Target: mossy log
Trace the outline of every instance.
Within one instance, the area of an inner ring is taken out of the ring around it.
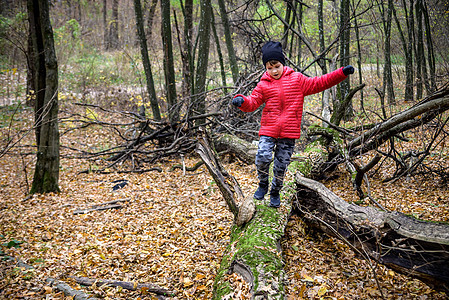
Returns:
[[[281,208],[275,209],[267,206],[267,203],[257,201],[255,214],[251,221],[240,227],[236,225],[232,227],[230,242],[223,256],[221,264],[214,283],[214,295],[213,299],[232,299],[239,294],[243,294],[245,299],[249,296],[253,299],[283,299],[285,295],[284,284],[285,279],[284,264],[280,242],[281,238],[284,234],[285,228],[291,208],[291,201],[283,200],[289,197],[288,193],[284,193]],[[245,288],[239,287],[234,282],[237,280],[235,274],[245,281]]]
[[[234,216],[234,224],[231,230],[230,242],[223,256],[219,270],[215,279],[213,299],[237,299],[250,297],[254,299],[283,299],[285,295],[284,287],[285,273],[283,269],[284,263],[280,243],[291,209],[291,195],[295,193],[287,179],[281,194],[282,204],[278,209],[268,207],[268,196],[262,201],[254,200],[252,193],[245,198],[237,182],[221,165],[216,154],[210,147],[207,138],[203,138],[198,142],[197,150],[218,186],[230,210]]]
[[[355,250],[366,258],[372,259],[406,275],[416,277],[437,290],[449,291],[449,224],[427,222],[413,218],[397,212],[388,212],[379,210],[372,207],[363,207],[348,203],[337,196],[319,182],[297,175],[296,179],[297,189],[293,204],[294,209],[306,219],[308,224],[323,231],[331,236],[335,236],[351,244]]]

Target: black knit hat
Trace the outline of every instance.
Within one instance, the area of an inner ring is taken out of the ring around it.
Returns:
[[[266,63],[272,60],[276,60],[280,62],[284,65],[285,65],[285,60],[284,56],[282,52],[282,47],[281,43],[277,42],[269,41],[263,45],[262,48],[262,60],[265,67]]]

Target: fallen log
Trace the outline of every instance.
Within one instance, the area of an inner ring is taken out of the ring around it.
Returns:
[[[129,282],[125,281],[120,281],[101,279],[94,279],[85,277],[68,276],[75,280],[78,284],[86,286],[90,286],[94,285],[101,286],[105,285],[115,287],[121,287],[125,289],[135,291],[139,290],[147,293],[151,292],[159,295],[168,296],[175,296],[177,292],[170,290],[166,289],[154,284],[146,283]]]
[[[372,259],[381,263],[400,273],[420,279],[434,289],[449,292],[449,225],[419,220],[397,212],[381,211],[372,207],[363,207],[348,203],[343,200],[329,190],[319,182],[301,176],[296,174],[297,191],[293,203],[294,209],[307,220],[310,225],[330,235],[341,239],[350,244],[360,254],[366,258]]]
[[[218,137],[214,139],[214,143],[215,149],[219,152],[225,150],[229,151],[242,161],[248,164],[252,164],[255,162],[255,158],[257,151],[257,146],[253,144],[241,139],[236,136],[228,134],[223,134],[218,136]]]
[[[64,293],[65,296],[70,297],[75,300],[98,300],[98,298],[92,297],[88,294],[82,291],[77,290],[72,288],[67,284],[64,282],[62,282],[52,278],[46,278],[46,283],[50,285],[52,287]]]
[[[234,224],[231,230],[229,244],[224,252],[222,260],[214,282],[213,299],[285,299],[284,283],[285,279],[284,265],[280,243],[291,209],[291,195],[294,189],[289,188],[288,182],[281,193],[282,201],[281,207],[277,209],[268,207],[266,201],[258,201],[255,205],[252,194],[245,198],[237,182],[221,165],[215,153],[210,147],[207,139],[203,139],[198,143],[197,150],[215,181],[234,216]]]

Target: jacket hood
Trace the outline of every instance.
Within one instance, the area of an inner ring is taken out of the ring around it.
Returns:
[[[281,77],[281,78],[277,79],[272,78],[268,73],[269,72],[265,71],[261,79],[261,80],[270,82],[278,80],[282,78],[282,77],[290,74],[294,72],[295,71],[291,68],[287,66],[284,66],[283,73]]]

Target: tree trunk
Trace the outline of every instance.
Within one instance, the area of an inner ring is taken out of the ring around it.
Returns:
[[[292,23],[290,19],[294,20],[294,16],[293,18],[291,17],[292,13],[292,5],[291,0],[287,0],[286,3],[285,17],[284,18],[286,22],[284,25],[284,31],[283,36],[281,40],[282,46],[282,50],[283,48],[286,54],[288,49],[289,55],[290,57],[291,55],[291,49],[288,48],[288,40],[289,32],[292,25]]]
[[[325,43],[324,28],[323,4],[323,0],[319,0],[317,9],[318,25],[319,34],[320,48],[320,53],[324,53],[326,49]],[[322,92],[322,110],[321,115],[325,121],[330,121],[331,116],[330,97],[330,91],[331,90],[327,89]],[[328,74],[326,59],[324,57],[317,61],[322,71],[322,74]],[[323,122],[322,126],[327,127],[327,123]]]
[[[427,6],[427,2],[423,2],[422,4],[423,16],[425,27],[425,32],[427,49],[429,69],[430,84],[429,93],[433,93],[436,89],[436,74],[435,59],[433,43],[432,38],[432,32],[430,24],[430,18],[428,12]]]
[[[231,69],[233,80],[234,85],[237,81],[239,76],[237,61],[230,30],[229,21],[225,5],[224,0],[218,0],[219,7],[220,11],[220,14],[223,26],[226,44],[228,52],[229,61]]]
[[[58,118],[58,66],[54,47],[53,32],[50,20],[48,0],[28,0],[27,5],[32,38],[35,69],[34,79],[36,91],[35,114],[35,126],[37,150],[37,158],[32,186],[30,193],[36,193],[59,192],[59,141]]]
[[[350,0],[341,0],[340,3],[341,7],[340,8],[340,53],[341,65],[345,66],[350,64],[350,17],[349,13],[350,9]],[[340,101],[343,102],[350,90],[350,78],[348,77],[340,83]],[[352,99],[347,105],[345,110],[344,119],[349,121],[353,116],[353,110]]]
[[[183,76],[184,80],[182,82],[182,94],[184,99],[191,96],[193,92],[194,88],[194,83],[193,79],[194,73],[194,67],[192,51],[193,51],[192,46],[193,19],[193,0],[185,0],[184,11],[183,9],[184,21],[184,38],[183,61]]]
[[[383,95],[386,95],[387,97],[388,104],[393,105],[395,102],[395,98],[394,94],[392,73],[391,52],[391,29],[393,6],[393,0],[388,0],[388,5],[385,19],[385,12],[383,8],[382,14],[382,18],[384,25],[385,36],[384,45],[384,66],[383,71],[384,69],[383,80]]]
[[[430,285],[434,289],[449,292],[449,238],[449,225],[421,221],[397,212],[388,212],[380,211],[372,207],[362,207],[348,203],[338,197],[319,182],[297,175],[296,177],[297,191],[293,206],[312,226],[340,239],[351,245],[354,250],[366,259],[372,259],[406,275],[415,277]]]
[[[205,103],[206,95],[205,93],[206,89],[206,81],[208,65],[210,42],[211,17],[212,11],[209,1],[201,0],[200,2],[201,6],[201,10],[200,21],[198,36],[198,54],[197,69],[195,73],[194,100],[195,101],[194,106],[197,114],[204,114],[206,111],[206,107]],[[204,123],[205,119],[200,119],[196,122],[200,124]]]
[[[414,95],[414,80],[415,82],[414,73],[413,59],[414,47],[414,8],[413,10],[414,4],[414,0],[409,0],[410,2],[409,11],[407,19],[407,25],[408,39],[407,46],[409,55],[409,59],[406,63],[406,69],[409,68],[409,73],[407,73],[407,83],[410,81],[409,85],[406,86],[406,95],[408,95],[407,101],[413,101],[415,96]],[[404,0],[404,9],[408,8]]]
[[[134,5],[136,20],[137,33],[140,45],[142,60],[143,65],[146,77],[147,89],[154,119],[160,122],[161,117],[156,93],[152,74],[151,65],[148,54],[147,42],[144,29],[143,22],[142,8],[140,0],[134,0]],[[139,109],[139,114],[145,119],[145,106],[142,104]]]
[[[393,5],[393,13],[398,30],[401,40],[405,57],[405,63],[406,83],[404,97],[405,101],[409,101],[413,100],[413,80],[412,53],[409,49],[402,27],[397,16],[396,10]],[[407,9],[403,0],[405,15],[405,17],[408,23],[408,16]]]
[[[423,86],[424,74],[425,58],[424,53],[423,32],[422,17],[421,0],[417,0],[415,4],[415,15],[417,23],[416,42],[416,55],[415,53],[416,61],[416,66],[417,88],[416,96],[419,101],[423,96]]]
[[[297,23],[299,31],[302,32],[303,20],[303,3],[301,0],[297,5]],[[301,37],[298,39],[297,46],[298,48],[297,53],[297,57],[298,55],[297,61],[298,65],[300,65],[302,60],[302,49],[303,39]],[[295,6],[297,2],[295,0]]]
[[[112,16],[111,20],[109,24],[109,31],[107,45],[106,49],[108,50],[117,49],[119,44],[118,25],[118,0],[113,0],[112,5]]]
[[[211,27],[212,29],[215,42],[216,50],[219,60],[220,67],[220,71],[222,82],[223,83],[221,83],[223,87],[226,87],[227,83],[226,82],[226,77],[224,65],[223,56],[221,49],[219,36],[218,36],[215,24],[215,19],[213,11],[211,13]],[[227,93],[225,88],[224,92]]]
[[[152,39],[153,27],[153,22],[156,9],[158,0],[152,0],[151,4],[148,10],[147,21],[147,30],[146,34],[147,40],[150,39],[150,40]],[[146,9],[147,8],[144,8],[144,12]]]
[[[104,30],[103,43],[104,49],[106,49],[107,51],[109,44],[109,28],[107,22],[107,0],[103,0],[103,22]]]
[[[28,32],[28,40],[27,51],[28,51],[26,56],[27,60],[27,83],[26,98],[26,102],[27,106],[35,108],[36,102],[36,85],[35,87],[36,81],[36,62],[35,64],[36,55],[34,52],[32,27],[29,25]]]
[[[164,70],[166,90],[166,94],[168,106],[168,111],[170,122],[173,124],[177,122],[179,118],[179,108],[177,105],[175,78],[174,63],[172,45],[171,23],[170,20],[170,0],[161,0],[161,15],[162,19],[161,26],[161,32],[163,45],[164,55]]]
[[[357,65],[358,69],[357,71],[359,78],[359,85],[363,85],[363,78],[362,73],[363,75],[362,64],[362,55],[360,38],[358,22],[357,21],[357,16],[355,16],[354,19],[354,27],[356,36],[357,48]],[[364,97],[363,90],[361,90],[360,93],[360,107],[363,112],[364,110]]]

